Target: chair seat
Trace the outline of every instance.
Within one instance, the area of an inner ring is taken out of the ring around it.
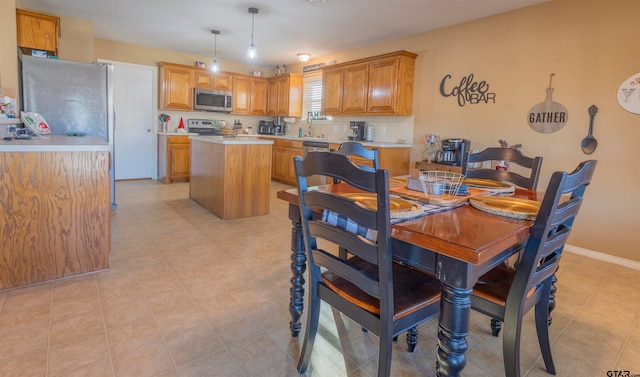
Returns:
[[[516,272],[516,268],[510,265],[505,264],[501,264],[480,277],[473,289],[473,295],[495,303],[499,305],[504,306]],[[531,287],[527,294],[527,298],[534,294],[536,287]]]
[[[398,319],[436,302],[440,299],[441,286],[438,280],[414,269],[394,262],[393,267],[394,293],[394,320]],[[331,272],[324,272],[321,279],[329,288],[348,301],[372,313],[379,315],[380,311],[379,300],[367,294],[348,281]],[[351,257],[349,261],[373,276],[377,275],[377,267],[358,257]]]

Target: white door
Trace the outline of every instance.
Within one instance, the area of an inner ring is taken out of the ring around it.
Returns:
[[[113,90],[116,116],[114,141],[115,173],[115,180],[150,178],[157,178],[155,166],[156,154],[156,111],[157,96],[156,67],[108,61],[114,66]]]

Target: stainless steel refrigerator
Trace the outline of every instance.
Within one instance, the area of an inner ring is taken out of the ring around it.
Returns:
[[[51,134],[82,134],[99,137],[108,142],[110,146],[111,164],[111,197],[112,209],[116,209],[115,194],[115,164],[114,145],[115,113],[113,95],[113,66],[109,64],[97,63],[85,63],[28,56],[21,56],[22,111],[39,113],[45,118],[51,129]]]

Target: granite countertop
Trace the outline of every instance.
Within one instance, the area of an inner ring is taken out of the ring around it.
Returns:
[[[93,136],[85,136],[81,137],[62,135],[43,135],[39,136],[35,136],[30,139],[16,139],[8,140],[0,139],[0,152],[38,152],[61,151],[111,151],[111,146],[103,139]]]
[[[237,137],[252,138],[266,137],[274,139],[294,140],[303,141],[314,141],[327,142],[333,144],[340,144],[344,142],[350,141],[351,140],[337,139],[326,138],[308,137],[301,137],[289,135],[279,135],[257,134],[242,134]],[[363,141],[358,141],[365,146],[375,147],[380,148],[412,148],[413,145],[409,143],[402,143],[382,141],[375,141],[371,142]]]
[[[200,136],[197,135],[188,137],[192,140],[202,141],[207,142],[221,144],[232,144],[239,145],[237,144],[255,145],[259,144],[272,145],[273,141],[269,140],[259,139],[255,137],[245,137],[225,138],[222,136]]]

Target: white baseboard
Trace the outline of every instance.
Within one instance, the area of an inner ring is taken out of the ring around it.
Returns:
[[[640,262],[635,261],[610,255],[579,247],[567,244],[565,246],[565,250],[573,253],[615,264],[634,269],[640,270]]]

